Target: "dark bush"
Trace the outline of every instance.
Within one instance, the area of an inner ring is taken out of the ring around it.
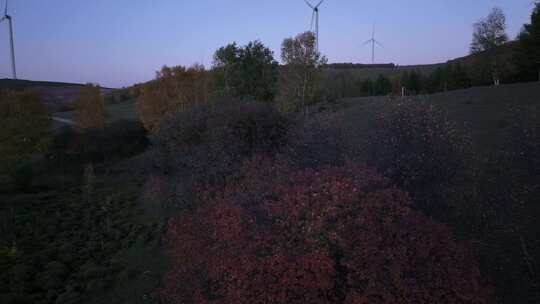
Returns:
[[[114,161],[130,157],[142,152],[146,149],[149,143],[145,130],[140,122],[128,120],[112,122],[103,129],[90,129],[83,133],[68,127],[61,128],[55,137],[50,152],[50,157],[59,162],[78,163]]]
[[[457,203],[455,194],[464,190],[455,188],[466,183],[473,174],[472,167],[474,156],[471,143],[468,137],[462,134],[454,123],[440,113],[435,112],[431,107],[421,102],[408,100],[390,100],[378,118],[371,132],[368,145],[366,149],[371,160],[385,176],[389,177],[394,184],[410,193],[414,199],[416,207],[430,215],[445,216],[452,204]]]
[[[293,122],[275,109],[268,105],[256,103],[225,102],[214,106],[202,106],[172,115],[164,120],[158,131],[152,138],[154,148],[156,164],[163,172],[176,172],[180,170],[188,170],[199,182],[212,184],[222,182],[226,176],[239,167],[244,158],[260,153],[270,155],[277,153],[285,147],[288,139],[287,135]]]
[[[383,178],[366,166],[349,163],[344,167],[299,171],[263,158],[257,158],[248,162],[243,170],[244,178],[236,183],[229,183],[221,192],[202,194],[203,205],[194,211],[186,211],[177,219],[170,222],[166,239],[170,247],[171,267],[158,294],[165,303],[490,303],[489,291],[482,282],[477,266],[468,249],[462,244],[455,242],[448,228],[434,223],[421,214],[410,209],[408,196],[403,192],[387,186]]]
[[[102,130],[91,130],[87,132],[85,141],[87,146],[84,153],[98,160],[121,159],[133,156],[142,152],[146,149],[149,143],[146,135],[146,131],[141,122],[132,120],[124,120],[111,123]]]
[[[321,114],[305,120],[297,124],[295,128],[289,133],[289,147],[287,151],[287,156],[292,166],[299,169],[312,168],[316,168],[326,166],[341,166],[348,160],[356,158],[358,152],[350,141],[351,134],[349,129],[343,125],[344,118],[340,114],[332,113]]]

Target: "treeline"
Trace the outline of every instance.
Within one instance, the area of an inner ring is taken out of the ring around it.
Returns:
[[[397,66],[393,63],[381,64],[367,64],[347,63],[330,63],[332,64],[327,64],[326,63],[325,68],[338,69],[353,69],[372,68],[394,68]]]
[[[406,95],[429,94],[451,90],[464,89],[475,86],[484,86],[506,84],[519,82],[538,81],[540,77],[540,3],[537,3],[532,13],[530,23],[526,23],[515,41],[509,41],[506,32],[506,20],[503,11],[495,7],[486,18],[475,23],[470,56],[450,61],[431,71],[417,69],[401,72],[394,70],[389,70],[389,75],[374,75],[361,71],[361,68],[394,68],[394,65],[365,65],[348,63],[338,64],[329,64],[324,67],[336,70],[332,72],[326,70],[323,90],[323,94],[329,101],[341,98],[388,95]]]
[[[283,111],[307,111],[308,106],[318,101],[320,96],[320,74],[327,59],[315,49],[316,38],[312,32],[305,32],[294,37],[285,39],[281,47],[281,67],[277,62],[272,51],[260,41],[253,41],[243,46],[232,43],[218,49],[214,55],[214,62],[210,70],[199,64],[188,67],[179,66],[173,67],[164,66],[156,75],[156,79],[135,87],[138,92],[137,110],[142,121],[147,129],[154,131],[164,117],[171,113],[185,110],[193,106],[218,102],[225,99],[235,99],[247,101],[257,101],[274,104]]]
[[[427,74],[417,70],[406,71],[399,75],[389,77],[381,74],[377,78],[357,76],[350,72],[346,73],[339,73],[326,77],[323,89],[323,94],[330,100],[342,98],[374,96],[385,96],[392,95],[396,96],[407,95],[429,94],[444,91],[468,88],[472,86],[483,82],[474,80],[462,64],[448,64],[442,67],[437,68],[434,72]]]

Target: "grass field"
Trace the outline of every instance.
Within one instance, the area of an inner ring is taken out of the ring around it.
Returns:
[[[106,109],[107,111],[108,119],[108,123],[123,120],[138,120],[138,116],[136,112],[136,107],[134,101],[121,103],[108,105]],[[75,119],[76,115],[75,111],[68,111],[64,112],[60,112],[54,113],[54,117],[71,120]],[[57,128],[64,124],[57,122],[53,122],[53,127]]]
[[[430,104],[437,110],[444,112],[453,120],[471,134],[476,144],[482,149],[497,149],[508,138],[509,124],[514,117],[526,114],[525,110],[533,106],[540,107],[540,83],[522,83],[520,84],[502,85],[498,87],[480,87],[422,96],[409,97],[421,100]],[[322,109],[341,113],[346,123],[353,131],[353,136],[361,143],[365,140],[365,136],[377,116],[383,109],[384,102],[389,97],[367,97],[363,98],[353,98],[343,99],[331,104],[325,104],[319,105]]]

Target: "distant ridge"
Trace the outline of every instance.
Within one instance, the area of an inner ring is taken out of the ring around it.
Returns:
[[[51,112],[64,111],[73,110],[73,103],[77,98],[81,88],[85,84],[59,82],[43,81],[22,80],[4,79],[0,79],[0,91],[5,90],[13,90],[17,91],[29,89],[37,92],[40,96],[43,103],[48,107]],[[101,87],[101,94],[107,94],[113,91],[113,89]]]
[[[465,65],[472,65],[481,62],[483,63],[489,56],[497,55],[500,61],[504,61],[511,62],[512,56],[516,47],[518,46],[518,41],[510,41],[500,46],[493,50],[481,52],[476,54],[470,54],[452,59],[444,62],[429,64],[402,65],[398,65],[394,63],[366,64],[361,63],[339,62],[326,64],[324,67],[330,69],[335,69],[339,70],[344,69],[393,69],[412,70],[418,68],[421,70],[425,68],[441,67],[447,64],[455,64],[457,63]]]
[[[331,64],[327,64],[323,67],[327,68],[338,69],[354,69],[373,68],[394,68],[397,66],[393,63],[372,64],[351,63],[329,63]]]
[[[15,79],[17,80],[6,78],[2,78],[4,79],[0,79],[0,89],[7,89],[18,90],[30,88],[35,87],[80,87],[86,84],[74,83],[61,82],[45,81],[37,81],[31,80]],[[103,89],[112,89],[110,88],[103,87]]]

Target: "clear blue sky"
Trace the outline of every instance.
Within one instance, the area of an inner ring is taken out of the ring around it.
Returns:
[[[212,63],[212,54],[218,47],[234,41],[242,44],[257,38],[273,49],[278,59],[281,40],[308,29],[312,13],[302,0],[49,0],[10,0],[10,13],[14,19],[19,78],[24,79],[98,83],[104,86],[118,87],[149,80],[162,65],[190,65],[198,61],[208,66]],[[377,38],[385,47],[377,50],[377,62],[393,62],[401,65],[443,62],[467,54],[472,32],[472,24],[489,13],[492,7],[499,5],[507,14],[508,32],[513,39],[523,24],[528,21],[534,0],[381,0],[373,1],[351,0],[328,0],[321,6],[320,25],[320,50],[333,62],[370,62],[370,48],[361,44],[370,37],[372,24],[376,22]],[[0,30],[0,78],[10,77],[7,25],[3,23]]]

